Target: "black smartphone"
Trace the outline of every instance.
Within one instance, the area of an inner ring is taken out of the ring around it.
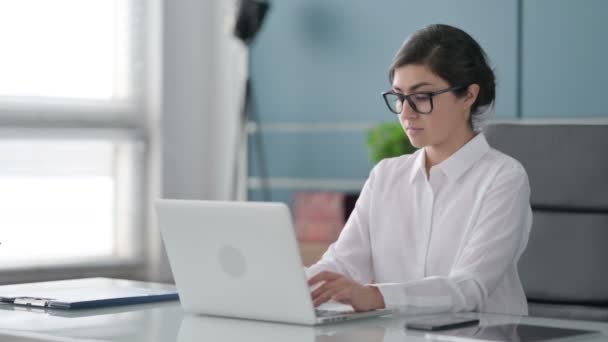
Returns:
[[[406,322],[405,326],[407,329],[411,329],[429,331],[435,331],[453,329],[479,324],[479,320],[474,318],[467,318],[451,316],[447,317],[443,316],[444,317],[430,317],[413,320]]]

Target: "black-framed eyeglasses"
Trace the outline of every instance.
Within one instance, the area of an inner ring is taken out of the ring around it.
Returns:
[[[433,97],[437,95],[465,88],[465,86],[460,85],[440,90],[429,92],[418,92],[407,95],[391,91],[383,92],[382,95],[390,111],[395,114],[401,114],[404,102],[406,99],[410,106],[416,113],[423,114],[430,114],[433,110]]]

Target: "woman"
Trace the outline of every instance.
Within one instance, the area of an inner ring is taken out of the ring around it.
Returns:
[[[526,246],[532,221],[532,216],[529,202],[530,192],[527,174],[519,162],[489,146],[483,134],[475,131],[473,122],[495,102],[495,78],[484,52],[475,40],[462,30],[446,25],[431,25],[414,33],[399,50],[388,72],[392,90],[383,94],[389,109],[396,114],[411,143],[419,149],[413,154],[384,160],[373,168],[364,186],[355,208],[337,241],[331,245],[320,261],[307,270],[315,307],[329,300],[350,304],[358,311],[389,308],[413,312],[479,311],[523,315],[527,315],[527,303],[517,271],[517,263]]]

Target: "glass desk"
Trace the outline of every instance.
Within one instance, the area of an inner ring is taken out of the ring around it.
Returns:
[[[396,315],[352,321],[317,327],[313,327],[256,321],[192,315],[183,312],[177,301],[168,302],[78,311],[47,311],[39,309],[23,309],[5,305],[0,305],[0,333],[39,337],[48,336],[51,341],[73,341],[77,340],[138,342],[169,341],[189,342],[200,341],[234,342],[245,341],[249,342],[266,341],[321,342],[327,341],[362,342],[386,342],[425,341],[426,332],[404,330],[406,320],[421,316]],[[470,317],[479,317],[482,326],[504,323],[522,323],[545,326],[551,326],[601,331],[604,335],[584,339],[584,341],[608,341],[608,323],[563,320],[490,314],[467,313],[459,315]],[[507,330],[503,335],[512,341],[517,341]]]

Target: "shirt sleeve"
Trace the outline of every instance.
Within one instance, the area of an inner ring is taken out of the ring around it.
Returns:
[[[499,172],[485,196],[476,222],[468,234],[467,241],[448,275],[443,277],[435,276],[404,283],[369,284],[377,287],[383,295],[386,307],[408,312],[434,313],[439,312],[482,311],[488,298],[498,286],[506,273],[511,267],[515,267],[526,246],[532,222],[532,215],[529,202],[530,192],[527,176],[521,165],[505,172]]]
[[[373,281],[373,276],[369,228],[369,220],[370,202],[374,186],[374,179],[378,168],[384,162],[380,162],[371,172],[365,183],[354,208],[336,242],[330,245],[328,249],[317,263],[305,270],[309,278],[320,271],[330,271],[345,275],[355,281],[364,284]]]

